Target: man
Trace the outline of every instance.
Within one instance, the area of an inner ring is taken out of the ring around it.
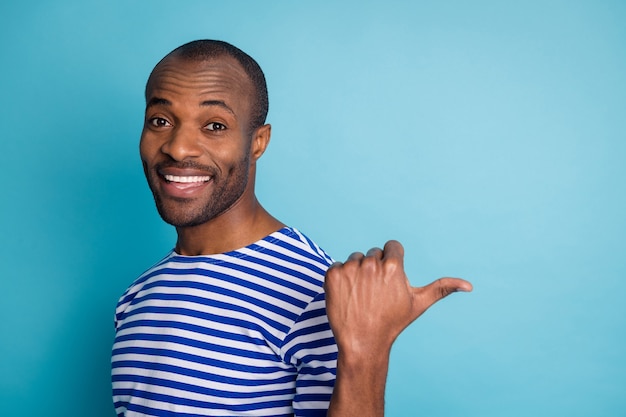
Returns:
[[[383,415],[384,391],[390,347],[400,332],[437,300],[456,290],[472,290],[469,282],[448,277],[423,288],[411,288],[402,268],[403,250],[398,242],[388,242],[383,249],[372,249],[365,255],[354,252],[344,264],[334,263],[328,255],[302,233],[272,217],[257,201],[254,191],[256,163],[269,144],[271,127],[265,123],[268,105],[265,77],[255,60],[226,42],[205,40],[188,43],[172,51],[156,65],[147,82],[145,119],[140,146],[141,160],[161,218],[176,227],[178,238],[174,251],[138,278],[121,297],[116,312],[116,336],[112,356],[113,399],[118,416],[193,416],[197,415],[306,416],[370,416]]]

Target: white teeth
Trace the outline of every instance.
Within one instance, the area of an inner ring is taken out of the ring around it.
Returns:
[[[212,178],[209,176],[180,176],[168,175],[164,175],[164,176],[167,181],[181,183],[188,183],[205,182],[210,180]]]

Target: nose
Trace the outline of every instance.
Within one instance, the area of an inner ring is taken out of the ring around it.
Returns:
[[[192,128],[188,128],[183,126],[180,126],[172,130],[171,134],[167,140],[162,144],[161,149],[163,153],[168,155],[174,160],[179,161],[200,156],[202,152],[199,141],[199,132]]]

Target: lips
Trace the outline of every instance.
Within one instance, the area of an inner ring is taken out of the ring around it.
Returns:
[[[213,177],[205,172],[200,173],[198,170],[173,168],[169,167],[158,171],[162,190],[168,195],[175,198],[192,198],[198,196],[205,187],[210,183]]]
[[[197,183],[210,181],[211,176],[184,176],[168,175],[164,175],[164,177],[168,182],[183,183],[189,184],[192,183]]]

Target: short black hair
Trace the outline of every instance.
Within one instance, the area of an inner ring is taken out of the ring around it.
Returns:
[[[234,58],[242,67],[253,85],[254,91],[254,99],[251,105],[251,114],[249,132],[251,133],[257,128],[265,124],[269,106],[268,94],[265,76],[259,65],[252,57],[233,45],[223,41],[206,39],[192,41],[178,47],[165,56],[155,67],[156,70],[159,64],[169,57],[175,57],[193,61],[202,61],[227,56]],[[148,85],[146,85],[146,99],[148,91]]]

